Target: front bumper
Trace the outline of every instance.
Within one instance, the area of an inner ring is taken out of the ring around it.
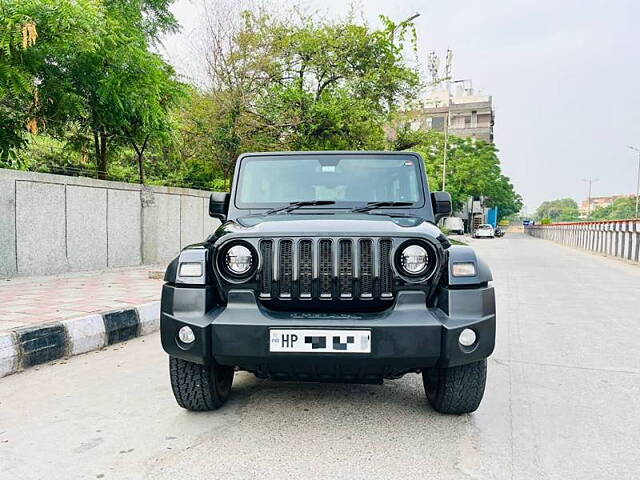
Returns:
[[[304,379],[378,380],[433,366],[448,367],[477,361],[489,356],[494,349],[495,335],[495,304],[493,287],[487,286],[469,289],[442,289],[437,300],[437,307],[427,309],[425,294],[421,291],[399,291],[394,307],[384,312],[368,314],[306,314],[266,311],[257,301],[251,290],[231,290],[226,307],[207,306],[207,288],[177,286],[165,284],[163,288],[161,314],[161,337],[164,350],[170,355],[200,364],[210,364],[214,360],[219,364],[236,366],[265,376]],[[269,328],[371,329],[371,353],[277,353],[269,351]],[[476,332],[477,342],[471,347],[462,347],[458,342],[459,333],[466,328],[471,328]],[[178,340],[178,330],[187,324],[195,333],[195,341],[187,346]]]

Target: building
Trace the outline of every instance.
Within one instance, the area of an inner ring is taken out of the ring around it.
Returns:
[[[493,143],[494,137],[493,129],[494,125],[494,113],[491,96],[481,95],[473,91],[471,80],[462,80],[453,82],[445,88],[435,90],[423,100],[421,108],[411,112],[412,124],[413,128],[420,128],[428,130],[446,131],[451,135],[468,138],[469,137]]]
[[[579,209],[580,214],[585,217],[598,208],[601,208],[609,206],[614,203],[614,201],[620,198],[635,198],[635,195],[631,194],[627,195],[621,194],[623,195],[617,195],[598,197],[591,197],[591,199],[586,199],[581,202]]]

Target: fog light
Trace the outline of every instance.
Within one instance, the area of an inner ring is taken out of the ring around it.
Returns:
[[[476,341],[476,334],[473,329],[469,329],[467,328],[462,331],[459,336],[459,342],[462,346],[469,347],[473,345]]]
[[[195,339],[195,335],[192,329],[188,326],[184,326],[178,331],[178,336],[181,342],[188,344],[192,343]]]

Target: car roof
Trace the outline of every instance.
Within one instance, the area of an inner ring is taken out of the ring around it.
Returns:
[[[379,150],[345,151],[335,150],[337,151],[287,151],[265,152],[249,152],[241,154],[238,158],[253,157],[280,156],[289,155],[369,155],[401,156],[411,155],[421,157],[417,152],[409,151],[387,151]]]

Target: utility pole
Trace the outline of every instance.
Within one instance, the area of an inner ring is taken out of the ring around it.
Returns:
[[[640,148],[639,148],[632,146],[628,146],[628,148],[637,152],[638,154],[638,172],[637,179],[636,196],[635,213],[635,217],[636,219],[640,218],[639,213],[639,209],[640,187]]]
[[[590,179],[583,179],[583,181],[588,183],[589,184],[588,193],[588,207],[587,218],[589,218],[591,214],[591,204],[592,184],[595,182],[599,181],[599,179],[594,179],[588,178]]]
[[[446,110],[444,125],[444,139],[443,160],[442,189],[442,191],[446,191],[446,173],[447,165],[448,143],[448,135],[449,113],[449,107],[450,101],[448,98],[447,112]]]

